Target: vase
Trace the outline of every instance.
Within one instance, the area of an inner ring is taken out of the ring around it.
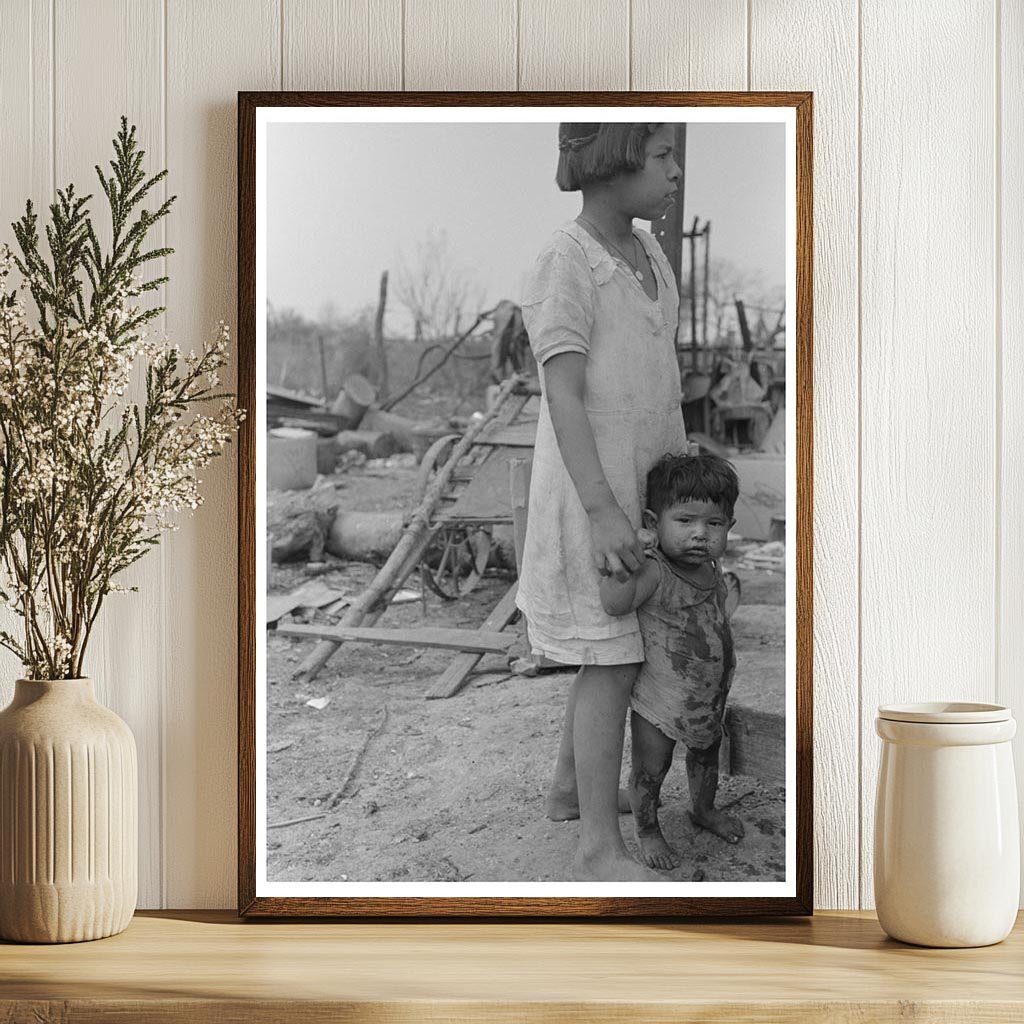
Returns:
[[[1018,810],[1011,745],[1016,726],[1008,708],[995,704],[934,703],[880,706],[875,728],[883,741],[875,816],[874,887],[878,922],[893,939],[924,946],[953,948],[989,945],[1003,940],[1013,927],[1019,902],[1019,849]]]
[[[137,763],[135,743],[130,729],[119,717],[96,701],[91,678],[60,680],[17,680],[12,703],[0,713],[0,938],[21,942],[52,943],[85,941],[116,934],[128,926],[137,900]]]

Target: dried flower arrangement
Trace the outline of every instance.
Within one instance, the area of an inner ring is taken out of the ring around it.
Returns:
[[[77,197],[73,185],[58,191],[45,232],[49,258],[42,254],[33,204],[13,226],[20,254],[0,246],[0,567],[0,599],[21,619],[20,637],[0,630],[0,643],[20,657],[29,679],[80,678],[89,637],[106,594],[123,590],[114,578],[159,541],[161,531],[176,528],[169,515],[199,506],[197,472],[223,451],[243,416],[231,393],[220,391],[218,372],[227,361],[228,329],[222,322],[216,339],[185,355],[164,339],[151,341],[145,328],[165,307],[140,308],[135,299],[167,282],[166,276],[144,282],[143,265],[173,252],[168,248],[143,249],[147,233],[171,209],[173,195],[153,211],[136,208],[167,171],[146,178],[133,127],[122,117],[109,177],[95,167],[110,208],[112,236],[109,248],[101,247],[86,205],[92,196]],[[29,290],[37,312],[30,322],[22,292]],[[16,287],[8,279],[16,268],[23,280]],[[132,401],[133,378],[138,381],[139,402]],[[144,367],[145,399],[141,402],[141,372]],[[194,408],[215,402],[211,413]]]

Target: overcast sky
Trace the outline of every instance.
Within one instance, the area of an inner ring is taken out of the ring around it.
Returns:
[[[556,123],[370,123],[366,124],[276,123],[267,128],[267,293],[275,309],[289,308],[315,319],[329,302],[342,315],[376,304],[381,270],[397,271],[399,253],[410,259],[430,230],[445,229],[458,261],[471,271],[485,291],[484,309],[505,297],[518,301],[524,276],[551,231],[580,212],[580,193],[561,193],[553,182],[557,162]],[[767,288],[784,284],[784,127],[780,124],[689,124],[685,172],[684,223],[689,226],[695,216],[712,221],[711,255],[761,276]],[[392,308],[387,322],[390,330],[401,329],[403,318]]]

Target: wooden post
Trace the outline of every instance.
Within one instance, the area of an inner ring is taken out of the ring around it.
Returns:
[[[330,397],[328,393],[328,384],[324,337],[322,330],[318,334],[318,343],[321,367],[322,379],[322,390],[324,405],[326,406],[330,401]]]
[[[743,301],[737,297],[734,301],[737,312],[737,318],[742,340],[742,347],[744,351],[750,351],[753,347],[753,343]]]
[[[381,400],[388,398],[389,385],[388,368],[383,336],[383,323],[386,305],[388,282],[388,271],[384,270],[381,276],[379,298],[374,328],[375,341],[379,359],[379,371],[378,394]]]
[[[692,229],[688,236],[690,243],[690,291],[692,364],[694,370],[698,369],[697,337],[696,286],[696,250],[697,228],[699,219],[695,216]]]
[[[702,344],[706,350],[708,343],[708,336],[707,332],[708,320],[709,278],[709,259],[711,222],[707,220],[704,230],[705,247],[704,260],[704,274],[702,308]]]

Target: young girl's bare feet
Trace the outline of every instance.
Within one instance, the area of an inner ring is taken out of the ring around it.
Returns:
[[[572,875],[574,881],[645,882],[643,881],[660,882],[665,880],[661,876],[645,867],[628,855],[624,849],[620,851],[602,851],[590,856],[578,850],[574,859]]]
[[[740,820],[721,811],[711,808],[712,809],[699,811],[695,810],[689,813],[690,819],[696,827],[705,829],[720,837],[731,844],[736,844],[745,835],[745,830]]]
[[[574,789],[569,790],[557,788],[553,785],[546,798],[545,816],[551,820],[556,821],[576,820],[580,817],[579,811],[578,792]],[[631,809],[628,794],[625,789],[619,789],[618,794],[618,809],[620,813],[629,813]]]
[[[562,821],[575,820],[579,818],[578,792],[575,788],[569,789],[560,788],[553,784],[547,795],[545,809],[545,816],[553,821]]]

